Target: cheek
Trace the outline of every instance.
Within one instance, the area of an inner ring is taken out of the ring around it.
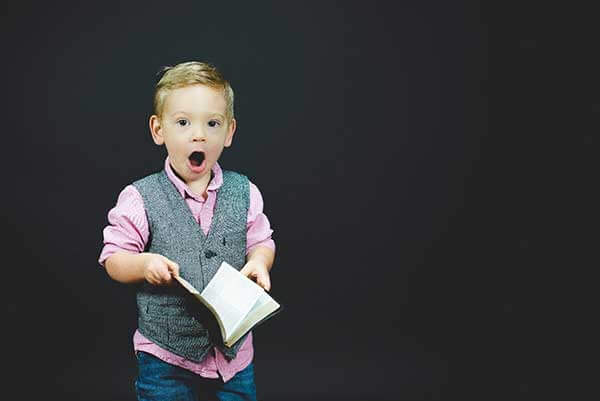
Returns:
[[[165,143],[168,153],[173,157],[181,157],[179,158],[187,157],[187,156],[183,154],[187,152],[184,146],[176,141],[170,141]]]
[[[222,152],[223,148],[222,142],[218,142],[220,143],[214,143],[210,145],[211,146],[206,148],[208,157],[214,160],[218,159]]]

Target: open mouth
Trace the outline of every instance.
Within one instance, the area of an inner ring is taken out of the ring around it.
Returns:
[[[205,156],[203,152],[198,151],[194,151],[189,157],[190,162],[192,166],[197,167],[201,166],[204,160],[205,160]]]

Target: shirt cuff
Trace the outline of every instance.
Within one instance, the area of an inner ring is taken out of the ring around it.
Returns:
[[[276,249],[275,242],[270,238],[263,241],[254,244],[247,248],[246,253],[247,256],[251,251],[257,247],[261,246],[269,248],[275,252]]]

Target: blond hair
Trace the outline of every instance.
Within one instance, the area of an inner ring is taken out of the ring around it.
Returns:
[[[204,85],[218,90],[222,90],[226,103],[226,116],[230,121],[234,116],[234,93],[228,81],[224,79],[220,72],[212,65],[204,62],[190,61],[171,66],[164,67],[160,72],[164,73],[156,85],[155,89],[153,105],[155,114],[160,117],[163,111],[165,99],[169,91],[175,89],[198,84]]]

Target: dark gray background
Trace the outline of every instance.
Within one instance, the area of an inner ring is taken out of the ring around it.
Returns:
[[[542,394],[571,394],[578,389],[546,375],[575,364],[581,354],[580,341],[564,334],[585,333],[581,306],[593,298],[573,272],[592,267],[592,232],[587,212],[591,207],[594,140],[600,108],[594,43],[598,33],[588,11],[540,8],[534,5],[482,9],[477,2],[412,1],[406,2],[148,2],[138,3],[4,2],[2,19],[4,172],[2,205],[4,237],[4,365],[21,400],[41,396],[67,400],[134,400],[133,381],[137,371],[130,341],[136,322],[132,288],[111,281],[97,263],[107,214],[123,186],[162,167],[165,151],[153,145],[147,126],[155,75],[162,66],[194,59],[216,63],[235,88],[238,132],[220,164],[248,175],[261,188],[277,245],[272,294],[286,307],[285,311],[255,331],[257,385],[261,400],[324,400],[533,399]],[[560,357],[571,362],[555,368]]]

